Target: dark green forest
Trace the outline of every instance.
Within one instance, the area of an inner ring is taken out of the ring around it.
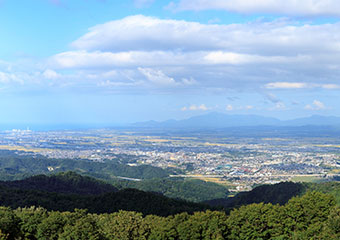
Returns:
[[[179,178],[169,178],[170,174],[182,173],[177,169],[164,169],[147,165],[135,166],[129,166],[122,163],[110,161],[104,162],[95,162],[83,160],[63,159],[50,159],[39,155],[34,157],[17,155],[11,151],[4,150],[0,152],[0,180],[5,181],[21,180],[28,177],[39,174],[51,175],[66,171],[72,171],[79,174],[93,177],[114,185],[117,189],[130,188],[138,189],[144,191],[158,192],[168,197],[182,199],[189,201],[199,202],[219,198],[224,198],[228,196],[228,191],[227,187],[214,183],[210,183],[200,180],[194,180]],[[130,181],[117,178],[117,176],[140,179],[142,181]],[[52,166],[55,170],[51,172],[47,169]]]
[[[228,197],[228,191],[226,187],[198,180],[189,180],[181,178],[168,178],[169,174],[176,174],[176,170],[172,169],[165,170],[147,166],[131,167],[118,163],[95,163],[82,160],[51,159],[46,164],[46,159],[39,156],[33,159],[25,156],[16,156],[8,151],[8,155],[0,154],[0,175],[4,181],[0,181],[0,234],[0,239],[149,239],[277,239],[340,239],[340,182],[308,183],[283,182],[278,184],[258,186],[251,191],[240,193],[233,197]],[[116,175],[121,169],[125,176],[141,179],[140,181],[130,181],[118,179]],[[57,170],[52,173],[48,172],[47,166],[54,166]],[[74,169],[74,172],[62,172],[66,168]]]
[[[25,178],[25,177],[40,174],[49,174],[48,166],[54,169],[53,173],[68,171],[72,171],[105,180],[110,180],[115,178],[116,176],[143,179],[162,178],[167,177],[171,174],[175,174],[180,170],[170,169],[165,170],[161,168],[148,165],[131,166],[115,161],[95,162],[82,159],[53,159],[38,155],[33,156],[25,155],[18,155],[12,151],[2,150],[0,153],[0,180],[17,180]]]
[[[112,213],[96,214],[90,213],[85,210],[63,211],[49,211],[40,207],[33,207],[12,209],[7,207],[0,207],[0,239],[112,239],[122,240],[133,239],[196,239],[272,239],[340,239],[340,209],[336,204],[333,196],[314,191],[307,193],[300,197],[293,197],[283,206],[263,203],[246,205],[234,210],[227,214],[223,211],[201,211],[190,214],[185,212],[165,217],[153,215],[146,215],[132,211],[119,211]]]
[[[163,216],[184,212],[192,213],[195,211],[200,211],[208,209],[208,205],[190,202],[184,200],[168,198],[158,193],[152,192],[146,192],[129,188],[118,190],[113,186],[89,177],[85,177],[72,172],[68,172],[50,176],[40,175],[28,178],[24,180],[8,182],[0,182],[0,206],[8,206],[13,208],[35,206],[41,206],[48,210],[71,211],[76,208],[87,209],[91,213],[111,213],[120,210],[137,211],[146,214],[153,214]]]
[[[18,181],[0,182],[0,213],[0,239],[177,239],[340,239],[340,206],[337,200],[337,194],[340,190],[340,184],[335,182],[316,184],[308,184],[284,183],[260,186],[249,192],[241,193],[232,198],[227,206],[215,204],[222,199],[215,200],[212,206],[168,198],[158,193],[146,192],[134,189],[124,189],[120,190],[107,183],[71,172],[48,176],[40,175]]]
[[[196,202],[200,202],[213,199],[221,198],[225,198],[229,195],[228,187],[214,183],[204,181],[196,179],[172,178],[166,178],[160,179],[154,178],[156,179],[147,179],[139,182],[122,180],[111,181],[112,184],[119,189],[130,188],[138,189],[144,191],[148,191],[161,193],[165,196],[172,198],[178,198],[190,201]]]

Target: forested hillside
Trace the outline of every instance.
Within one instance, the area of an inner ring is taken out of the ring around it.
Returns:
[[[110,180],[114,177],[117,176],[142,179],[163,178],[176,173],[175,170],[170,169],[166,170],[148,165],[132,166],[112,161],[100,162],[96,162],[80,159],[52,159],[37,155],[33,157],[32,156],[18,155],[10,151],[0,151],[0,180],[17,180],[25,178],[25,177],[40,174],[47,174],[68,171],[72,171],[105,180]]]
[[[255,203],[268,203],[284,205],[290,199],[295,196],[300,195],[306,191],[307,186],[300,183],[286,182],[276,184],[272,185],[265,185],[259,186],[250,191],[238,193],[235,197],[228,198],[214,199],[205,202],[208,204],[214,206],[222,206],[226,208],[232,208],[244,205]],[[339,189],[340,192],[340,186]]]
[[[233,210],[228,216],[225,212],[213,211],[195,212],[194,214],[182,213],[166,217],[151,215],[144,216],[140,213],[135,212],[121,211],[109,214],[96,214],[88,213],[84,210],[77,210],[73,212],[45,211],[45,209],[32,207],[28,208],[21,208],[13,210],[5,207],[0,207],[0,239],[94,239],[109,240],[146,239],[154,240],[169,239],[249,239],[340,239],[340,210],[335,204],[335,200],[331,195],[315,192],[310,192],[301,197],[294,197],[282,206],[262,203],[249,205]]]
[[[124,189],[118,190],[113,186],[89,177],[79,175],[73,172],[68,172],[50,176],[39,175],[18,181],[6,182],[0,182],[0,207],[0,232],[0,239],[142,239],[295,239],[340,239],[340,208],[336,199],[340,191],[340,183],[302,184],[289,182],[272,185],[260,186],[249,192],[240,193],[235,198],[214,200],[216,206],[219,200],[226,209],[209,207],[206,205],[168,198],[157,193],[147,192],[134,189]]]
[[[242,192],[238,193],[235,197],[215,199],[206,201],[204,202],[212,206],[222,206],[227,209],[228,209],[254,203],[267,203],[278,204],[282,205],[286,203],[293,197],[297,196],[301,196],[309,191],[315,191],[324,193],[329,194],[333,196],[337,204],[340,206],[340,182],[307,183],[280,182],[282,183],[270,185],[262,185],[257,187],[250,191],[246,192]]]
[[[193,212],[208,209],[208,205],[199,204],[177,199],[172,199],[164,196],[158,193],[141,191],[136,189],[124,189],[118,190],[111,185],[101,182],[89,177],[85,177],[71,172],[57,174],[54,176],[45,176],[41,175],[28,178],[24,180],[9,182],[0,182],[0,206],[8,206],[12,208],[34,206],[41,206],[48,210],[71,211],[77,208],[87,209],[92,213],[109,213],[121,210],[137,211],[146,214],[154,214],[162,216],[183,212]]]
[[[164,169],[147,165],[133,166],[129,166],[119,161],[115,161],[96,162],[84,160],[70,159],[51,159],[38,155],[34,157],[30,156],[17,155],[12,151],[1,150],[0,153],[0,180],[5,181],[21,180],[34,175],[48,174],[52,176],[65,171],[72,171],[81,175],[93,177],[111,184],[120,189],[127,188],[133,188],[145,191],[157,192],[171,198],[183,199],[189,201],[199,202],[219,198],[224,198],[228,196],[228,191],[227,187],[214,183],[210,183],[199,180],[191,180],[180,178],[169,178],[169,175],[179,173],[180,169]],[[55,181],[55,179],[51,179],[40,177],[38,187],[45,185],[40,181]],[[141,181],[133,181],[121,179],[120,177],[139,179]],[[30,179],[32,186],[37,177]],[[63,180],[59,176],[59,181]],[[28,179],[24,182],[28,183]]]
[[[119,190],[112,185],[93,178],[85,176],[82,176],[74,172],[62,172],[55,175],[45,176],[47,175],[38,175],[27,178],[23,180],[9,181],[0,181],[0,186],[5,186],[9,188],[16,188],[24,190],[34,190],[51,192],[69,194],[94,195],[117,191]]]
[[[162,179],[147,179],[139,182],[122,180],[110,181],[114,186],[120,189],[127,188],[133,188],[145,191],[157,192],[171,198],[177,198],[184,199],[190,201],[196,202],[200,202],[213,199],[221,198],[225,198],[229,195],[228,187],[214,183],[204,181],[196,179],[172,178],[164,178]]]

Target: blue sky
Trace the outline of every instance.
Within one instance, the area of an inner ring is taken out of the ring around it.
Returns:
[[[111,125],[122,123],[151,120],[181,119],[213,111],[231,114],[254,114],[289,119],[317,114],[340,116],[339,98],[340,90],[340,6],[337,1],[307,0],[273,0],[179,0],[173,1],[161,0],[37,0],[33,1],[11,0],[0,0],[0,107],[1,115],[0,124],[98,124]]]

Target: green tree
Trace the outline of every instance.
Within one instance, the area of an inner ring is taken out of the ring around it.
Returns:
[[[313,191],[307,193],[301,197],[295,197],[290,200],[284,207],[285,211],[283,224],[284,224],[287,235],[288,234],[292,233],[292,236],[297,239],[300,238],[305,238],[307,239],[319,234],[322,231],[323,223],[327,221],[329,215],[331,210],[335,205],[335,198],[331,195],[325,194],[318,192]]]
[[[145,220],[150,227],[151,228],[151,232],[149,238],[149,240],[174,240],[179,239],[178,226],[182,224],[184,222],[188,220],[189,216],[187,213],[183,213],[179,214],[174,215],[176,216],[161,217],[150,215],[145,218]]]
[[[59,236],[63,231],[64,226],[68,223],[68,220],[70,220],[70,214],[58,212],[50,212],[48,217],[43,220],[38,226],[37,231],[37,239],[42,240],[57,240]]]
[[[2,238],[8,239],[10,240],[19,238],[21,234],[20,227],[20,220],[10,208],[6,207],[0,207],[0,227]]]
[[[109,214],[103,214],[98,217],[98,226],[100,226],[100,232],[104,237],[108,239],[123,240],[146,240],[149,235],[151,230],[144,220],[142,214],[140,213],[124,211],[120,211],[115,213]]]
[[[71,224],[68,224],[64,226],[63,233],[60,234],[58,239],[61,240],[102,240],[104,239],[99,232],[96,222],[90,214],[89,214],[82,216],[76,220],[76,221]]]
[[[215,212],[209,211],[204,212],[197,212],[190,216],[188,220],[178,225],[178,229],[179,235],[179,239],[188,239],[207,240],[212,239],[221,240],[225,238],[227,231],[227,226],[226,222],[227,218],[225,213],[221,212],[213,211]]]
[[[21,220],[20,228],[23,235],[25,239],[36,239],[37,230],[38,226],[48,215],[46,209],[38,207],[39,208],[37,208],[33,206],[29,208],[20,208],[16,210],[15,211],[16,214]]]
[[[339,206],[335,206],[337,207],[332,208],[330,212],[329,216],[326,222],[325,221],[323,231],[318,235],[319,239],[340,239],[340,208]]]
[[[227,220],[227,224],[229,233],[228,239],[269,239],[272,237],[277,237],[281,235],[281,228],[278,217],[277,213],[279,213],[281,207],[277,205],[259,203],[240,207],[239,209],[233,210]]]

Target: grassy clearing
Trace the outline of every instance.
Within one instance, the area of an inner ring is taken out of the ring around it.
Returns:
[[[295,176],[297,177],[293,177],[292,176],[291,181],[296,182],[314,182],[314,183],[322,181],[321,180],[321,178],[320,177],[312,176]]]

